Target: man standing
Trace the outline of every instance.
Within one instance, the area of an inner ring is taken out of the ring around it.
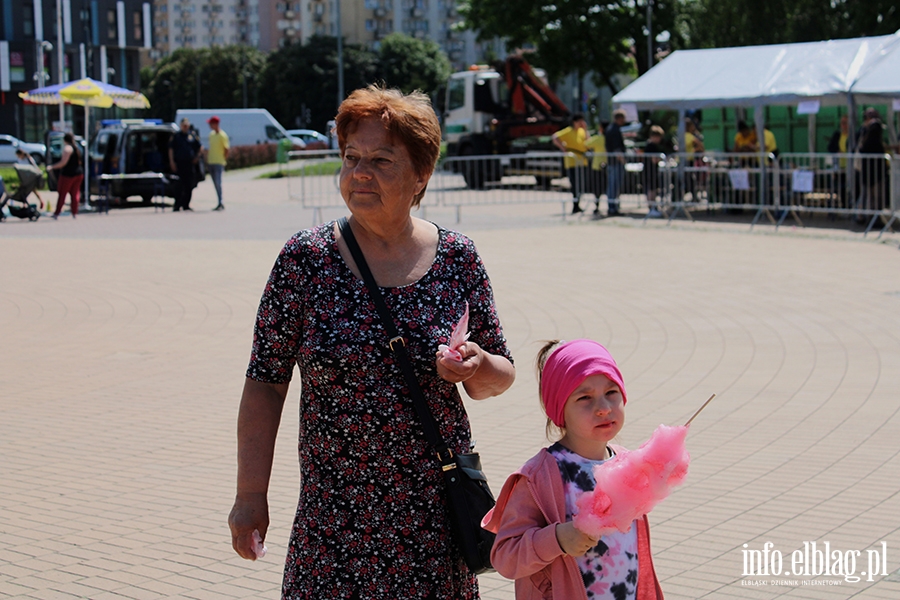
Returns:
[[[171,171],[177,175],[179,180],[173,211],[178,211],[182,209],[186,211],[192,211],[189,205],[192,197],[192,191],[195,185],[194,165],[198,163],[202,146],[198,138],[191,130],[191,124],[187,118],[183,118],[180,123],[180,129],[171,139],[169,143],[169,156]]]
[[[226,132],[220,128],[220,121],[219,117],[214,115],[207,120],[210,130],[208,141],[207,162],[208,170],[210,174],[217,194],[218,204],[213,210],[218,211],[224,210],[224,206],[222,200],[222,177],[227,161],[228,154],[230,146],[228,136]]]
[[[618,196],[624,181],[625,169],[625,146],[621,128],[626,123],[626,114],[624,110],[620,109],[614,111],[614,122],[605,131],[606,145],[606,150],[608,154],[608,179],[607,186],[608,216],[615,216],[619,214],[619,203]]]
[[[585,155],[587,148],[585,144],[588,137],[586,120],[581,113],[577,113],[572,116],[571,125],[555,133],[552,137],[552,143],[562,151],[566,153],[564,157],[564,167],[570,183],[573,200],[572,214],[584,212],[580,205],[580,197],[584,193],[587,180],[587,162]]]

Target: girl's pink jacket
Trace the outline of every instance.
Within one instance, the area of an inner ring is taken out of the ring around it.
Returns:
[[[508,478],[501,491],[496,506],[485,517],[482,523],[484,528],[497,534],[491,555],[492,565],[504,577],[515,580],[516,600],[588,600],[580,571],[574,558],[565,554],[559,545],[555,534],[556,525],[565,522],[565,502],[562,478],[556,460],[544,448],[519,470]],[[663,595],[653,566],[649,540],[649,527],[646,514],[637,523],[639,572],[638,577],[637,600],[663,600]]]

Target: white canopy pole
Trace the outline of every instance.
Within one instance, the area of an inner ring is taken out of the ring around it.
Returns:
[[[764,108],[761,104],[757,104],[754,108],[754,118],[757,137],[757,142],[759,146],[760,163],[761,179],[759,187],[760,204],[765,207],[767,194],[767,170],[766,165],[767,159],[767,155],[765,147],[765,112]]]

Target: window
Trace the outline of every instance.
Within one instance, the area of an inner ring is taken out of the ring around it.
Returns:
[[[117,29],[116,10],[107,10],[107,38],[110,40],[115,40],[117,37]]]
[[[464,79],[460,78],[461,79],[451,79],[448,85],[448,105],[447,110],[454,110],[463,107],[465,104],[465,89],[466,83]]]
[[[34,8],[33,3],[29,2],[23,5],[23,34],[27,37],[32,37],[35,35],[34,26]]]
[[[134,11],[133,16],[133,33],[135,42],[140,42],[142,39],[143,28],[142,23],[142,16],[140,11]]]
[[[277,141],[284,138],[284,134],[275,127],[271,125],[266,125],[265,127],[266,135],[268,139]]]

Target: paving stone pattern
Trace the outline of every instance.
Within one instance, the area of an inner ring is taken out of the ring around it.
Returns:
[[[532,366],[541,339],[589,337],[607,344],[622,368],[630,399],[621,443],[636,447],[661,423],[680,424],[713,392],[720,395],[694,423],[687,441],[692,460],[688,481],[650,514],[655,563],[668,599],[900,598],[900,255],[895,234],[878,241],[836,230],[795,231],[764,226],[642,223],[636,219],[561,219],[556,205],[468,207],[457,225],[454,210],[431,209],[427,217],[473,237],[492,277],[501,317],[519,369],[516,384],[500,398],[466,403],[489,477],[497,492],[506,476],[546,443]],[[225,177],[225,212],[212,212],[215,201],[210,181],[198,187],[192,214],[135,209],[27,222],[9,219],[0,228],[0,598],[104,600],[278,598],[284,551],[298,491],[296,445],[299,380],[292,387],[280,431],[270,494],[272,520],[266,559],[248,563],[232,553],[226,519],[234,493],[236,416],[257,301],[274,258],[288,235],[312,224],[313,212],[287,198],[284,180],[258,181],[231,172]],[[877,575],[853,582],[842,576],[745,575],[748,550],[781,552],[785,570],[804,542],[827,543],[833,551],[861,551],[854,573],[868,570],[868,556],[887,556]],[[513,584],[493,574],[480,579],[485,600],[512,600]]]

